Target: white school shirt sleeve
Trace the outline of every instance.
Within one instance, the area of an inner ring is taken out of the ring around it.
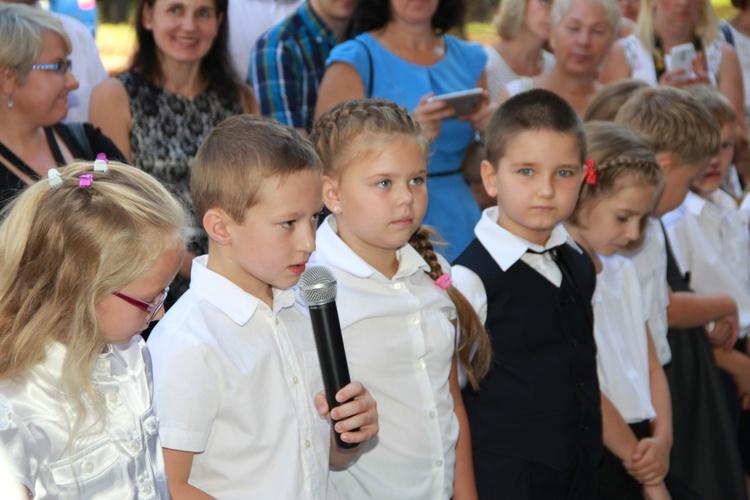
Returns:
[[[457,265],[451,268],[453,285],[460,291],[469,302],[477,313],[481,322],[486,324],[487,314],[487,295],[483,283],[478,275],[471,270],[463,266]]]
[[[218,379],[219,370],[211,365],[206,346],[201,344],[177,345],[162,337],[149,342],[154,368],[154,398],[156,411],[160,422],[159,434],[163,448],[199,453],[205,451],[212,425],[217,415],[220,399],[220,391],[224,383]]]

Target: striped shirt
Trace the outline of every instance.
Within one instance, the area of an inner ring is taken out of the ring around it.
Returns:
[[[296,12],[264,34],[256,43],[252,51],[250,68],[247,80],[253,87],[260,104],[261,113],[291,127],[311,129],[319,85],[326,68],[325,63],[330,51],[338,41],[336,35],[313,10],[307,1]]]

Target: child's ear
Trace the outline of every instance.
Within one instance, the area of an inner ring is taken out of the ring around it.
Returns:
[[[492,163],[487,160],[483,160],[480,166],[480,172],[483,185],[488,195],[493,198],[496,198],[498,194],[498,190],[496,184],[497,180],[496,175],[497,174],[496,169]]]
[[[333,213],[338,213],[340,209],[339,185],[338,180],[330,176],[324,175],[323,178],[323,201],[327,208]]]
[[[674,155],[669,152],[660,152],[655,154],[656,161],[664,172],[666,174],[671,170],[674,165]]]
[[[203,219],[203,226],[209,238],[221,245],[226,245],[231,243],[231,235],[227,226],[233,222],[230,216],[224,211],[218,208],[212,208],[205,213]]]

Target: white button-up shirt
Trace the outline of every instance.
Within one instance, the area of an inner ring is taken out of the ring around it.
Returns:
[[[314,407],[314,395],[323,388],[311,324],[300,308],[295,308],[294,292],[275,290],[273,310],[227,279],[207,268],[208,256],[201,256],[193,260],[190,288],[166,314],[148,340],[154,361],[155,403],[161,424],[159,431],[163,447],[196,453],[190,475],[190,484],[220,499],[276,498],[327,498],[330,426]]]
[[[498,212],[497,206],[485,209],[480,220],[475,227],[475,234],[477,238],[500,268],[505,271],[519,260],[523,261],[553,284],[559,288],[562,282],[562,273],[550,254],[543,251],[565,244],[569,244],[578,251],[582,252],[561,224],[552,229],[548,242],[543,246],[532,243],[514,234],[497,224]],[[477,312],[482,322],[486,322],[487,314],[487,297],[485,288],[479,276],[471,270],[463,266],[453,266],[452,270],[454,284],[469,301]],[[545,253],[529,253],[528,250]]]
[[[648,315],[648,324],[660,363],[664,366],[671,361],[671,350],[667,338],[668,327],[667,316],[667,308],[669,304],[669,290],[667,280],[667,262],[666,243],[660,221],[650,216],[646,226],[644,240],[641,246],[634,251],[622,254],[632,261],[635,266],[645,304],[649,304]]]
[[[451,322],[455,317],[455,307],[445,291],[441,290],[426,273],[430,269],[422,257],[408,244],[398,250],[399,267],[393,278],[388,279],[355,254],[336,234],[334,217],[329,217],[318,230],[316,251],[311,262],[329,267],[336,275],[338,288],[337,305],[351,378],[363,383],[378,403],[379,435],[366,443],[361,456],[349,466],[330,472],[341,498],[360,499],[368,498],[391,499],[447,499],[452,496],[458,423],[449,389],[449,375],[455,348],[455,330]],[[443,258],[444,270],[449,267]]]
[[[92,410],[72,444],[72,455],[69,448],[70,427],[75,420],[75,412],[63,396],[60,386],[63,362],[67,352],[64,344],[54,343],[48,347],[46,360],[16,382],[4,381],[0,384],[0,440],[16,466],[20,482],[39,498],[170,499],[158,434],[158,422],[151,407],[151,363],[145,344],[138,335],[126,348],[108,347],[108,351],[98,357],[92,372],[93,385],[104,397],[106,419],[100,420]]]
[[[662,218],[666,230],[676,259],[682,273],[690,273],[690,287],[698,293],[722,292],[731,295],[738,304],[741,337],[745,337],[750,331],[750,238],[738,209],[728,209],[732,201],[731,197],[722,191],[718,190],[707,200],[693,193],[689,193],[682,205]]]
[[[656,414],[651,401],[647,331],[645,327],[647,317],[636,271],[630,261],[618,255],[600,257],[603,269],[597,276],[596,289],[592,302],[594,310],[594,332],[597,348],[597,365],[600,388],[617,409],[626,422],[633,423],[654,419]]]

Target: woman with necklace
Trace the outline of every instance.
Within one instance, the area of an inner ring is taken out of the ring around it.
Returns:
[[[600,81],[604,83],[630,77],[643,80],[652,85],[665,85],[680,86],[692,83],[710,83],[715,86],[727,97],[734,107],[738,117],[744,117],[744,95],[741,70],[736,51],[720,38],[717,18],[709,0],[643,0],[635,33],[614,45],[600,75]],[[680,70],[667,70],[666,58],[673,48],[688,43],[694,44],[696,55],[691,76]],[[744,120],[740,119],[737,124],[744,129]]]
[[[68,57],[71,51],[71,42],[60,21],[46,11],[19,4],[0,3],[0,207],[4,206],[17,192],[46,175],[48,170],[71,162],[74,158],[92,160],[100,152],[114,159],[123,159],[115,144],[90,124],[61,124],[68,111],[68,94],[78,87]]]

